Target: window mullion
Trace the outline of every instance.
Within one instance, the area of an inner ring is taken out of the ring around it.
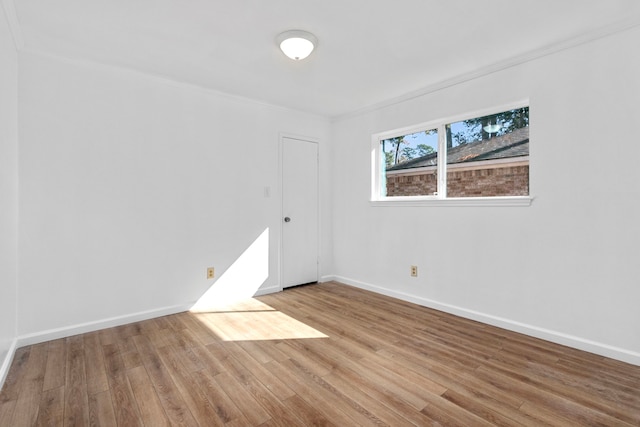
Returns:
[[[447,163],[447,154],[446,149],[447,145],[446,138],[446,125],[442,124],[438,126],[438,158],[437,162],[438,184],[437,192],[438,194],[438,198],[447,199],[446,167]]]

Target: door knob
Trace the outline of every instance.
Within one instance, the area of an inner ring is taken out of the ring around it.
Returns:
[[[290,222],[291,220],[291,218],[289,217],[285,217],[284,220],[286,222]]]

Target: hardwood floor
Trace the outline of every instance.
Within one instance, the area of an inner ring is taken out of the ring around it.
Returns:
[[[627,364],[511,332],[332,282],[292,289],[208,313],[182,313],[18,349],[0,397],[0,426],[228,426],[351,426],[355,425],[532,426],[640,426],[640,367]]]

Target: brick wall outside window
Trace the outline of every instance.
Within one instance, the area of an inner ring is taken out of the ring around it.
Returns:
[[[448,186],[447,197],[481,197],[504,196],[529,196],[529,165],[518,165],[516,166],[494,167],[482,169],[462,170],[451,170],[447,172],[447,178]],[[423,174],[409,175],[387,175],[387,197],[432,195],[436,191],[437,185],[437,175],[433,172]]]

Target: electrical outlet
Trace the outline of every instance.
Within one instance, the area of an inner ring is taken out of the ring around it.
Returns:
[[[410,271],[411,278],[412,277],[417,277],[418,275],[418,267],[414,265],[412,265]]]
[[[207,269],[207,279],[210,279],[214,278],[214,268],[212,267],[208,268]]]

